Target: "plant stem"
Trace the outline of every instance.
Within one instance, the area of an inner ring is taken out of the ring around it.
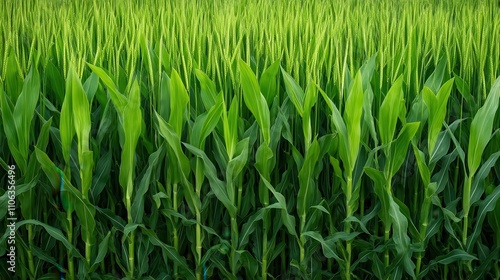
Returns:
[[[448,264],[445,264],[444,267],[444,278],[442,279],[449,279],[448,276],[449,278],[448,273],[449,269],[448,268]],[[450,252],[449,251],[449,247],[447,244],[446,249],[446,253]],[[448,245],[450,241],[450,240],[449,236],[448,239]]]
[[[390,229],[391,225],[389,224],[385,224],[387,225],[384,225],[385,230],[384,233],[384,237],[386,248],[384,258],[384,263],[385,267],[388,267],[389,265],[389,249],[387,245],[390,237]],[[392,195],[392,177],[388,176],[387,177],[387,189],[386,191],[390,194],[388,195]]]
[[[418,213],[419,205],[418,200],[420,185],[418,183],[418,176],[414,177],[416,178],[414,182],[414,188],[413,209],[413,213]]]
[[[236,217],[231,217],[231,235],[232,241],[231,239],[232,244],[231,255],[231,266],[232,274],[235,275],[237,274],[236,252],[236,251],[238,244],[238,240],[239,236],[237,220]]]
[[[495,266],[493,267],[495,267],[495,271],[496,279],[500,279],[500,261],[497,261],[497,265]]]
[[[130,234],[129,241],[129,254],[128,258],[129,262],[129,269],[130,277],[134,278],[134,234],[133,230]],[[131,198],[127,196],[126,199],[126,204],[128,216],[128,224],[133,224],[133,222],[131,214]]]
[[[174,249],[177,251],[175,252],[179,252],[179,242],[177,228],[177,226],[174,222],[173,224],[173,236],[174,242],[173,240]],[[173,185],[173,209],[176,213],[178,210],[178,204],[177,197],[178,189],[178,185],[179,184],[175,183]],[[176,263],[174,263],[174,276],[177,280],[178,268],[178,267]]]
[[[240,213],[242,204],[242,194],[243,188],[242,190],[243,180],[243,176],[238,176],[238,200],[237,209],[238,214]]]
[[[89,238],[87,238],[86,243],[85,253],[86,255],[86,259],[89,266],[91,265],[91,246]]]
[[[232,274],[235,276],[237,273],[236,251],[238,247],[239,232],[238,228],[237,217],[237,213],[235,216],[231,216],[231,257],[230,262]],[[230,198],[232,202],[237,204],[237,200],[236,195],[234,191],[234,184],[233,180],[229,177],[227,184],[227,188],[232,190],[232,194]]]
[[[27,269],[24,265],[21,270],[21,273],[22,279],[26,279],[28,278],[26,274],[26,269]],[[22,263],[25,263],[25,256],[23,252],[21,250],[19,253],[20,259]]]
[[[286,260],[286,250],[282,250],[281,255],[281,271],[285,271],[287,270],[286,265],[287,261]],[[282,231],[281,234],[281,239],[284,241],[282,242],[286,242],[286,236],[284,231]]]
[[[304,260],[305,254],[305,250],[304,246],[306,241],[305,237],[301,235],[300,240],[299,247],[300,245],[300,264],[302,267]],[[301,215],[301,224],[300,229],[301,227],[301,233],[304,232],[306,219],[305,215]]]
[[[364,189],[360,187],[361,188],[360,191],[360,204],[359,202],[360,209],[360,213],[361,217],[363,217],[365,213],[365,204],[364,206],[365,200],[365,196]]]
[[[420,234],[419,239],[422,244],[423,244],[425,250],[425,245],[424,243],[427,229],[428,225],[428,218],[432,203],[432,196],[428,195],[428,186],[426,186],[425,189],[425,197],[423,203],[421,207],[420,218],[420,225],[419,232]],[[420,272],[422,258],[424,254],[423,252],[418,253],[416,268],[416,274],[418,275]]]
[[[71,244],[72,244],[73,235],[72,231],[73,227],[72,215],[71,211],[67,211],[68,230],[67,233],[68,242]],[[72,253],[69,249],[68,252],[68,263],[69,279],[75,279],[74,265]]]
[[[30,272],[33,277],[35,276],[35,268],[33,259],[33,255],[31,249],[34,245],[33,244],[34,235],[33,234],[33,226],[30,224],[27,225],[28,229],[28,238],[29,246],[27,252],[28,256],[28,260],[29,268]]]
[[[262,280],[266,280],[267,278],[267,228],[268,227],[264,226],[263,234],[262,257]],[[264,212],[264,216],[267,216],[267,214],[268,213]],[[265,220],[264,223],[265,225]]]
[[[390,226],[385,225],[384,237],[385,243],[386,245],[387,246],[388,240],[389,242],[390,232]],[[384,255],[384,263],[385,267],[388,267],[389,265],[389,249],[386,247],[386,249]]]
[[[201,225],[200,227],[201,221],[201,214],[199,210],[196,210],[196,218],[197,222],[196,229],[196,247],[197,261],[198,263],[196,267],[196,279],[201,280],[203,275],[201,262],[202,256],[201,232]]]
[[[129,244],[129,256],[130,272],[132,279],[134,276],[134,256],[135,252],[134,247],[134,243],[135,235],[134,231],[131,231],[130,235]]]
[[[463,229],[462,242],[465,247],[467,244],[467,240],[468,220],[468,216],[470,208],[470,195],[472,183],[472,179],[473,175],[471,174],[467,179],[466,184],[464,189],[463,200],[464,216],[463,225]]]
[[[198,280],[201,280],[203,275],[203,267],[201,262],[202,258],[202,245],[201,218],[201,214],[200,209],[196,209],[196,222],[197,220],[196,229],[196,251],[197,257],[196,276]],[[201,159],[197,158],[196,163],[195,183],[196,185],[195,189],[196,193],[199,199],[201,199],[201,187],[203,183],[204,176]]]
[[[266,280],[267,278],[267,256],[268,246],[267,242],[268,232],[269,214],[268,209],[265,209],[263,215],[263,233],[262,254],[262,280]],[[269,204],[269,192],[266,190],[264,194],[263,200],[263,204],[264,208],[266,208]],[[269,178],[269,176],[266,177]]]
[[[353,185],[352,184],[352,170],[349,175],[348,173],[347,179],[346,196],[346,210],[347,208],[346,218],[348,218],[352,216],[353,212],[352,208],[350,206],[350,201],[351,203]],[[352,248],[352,240],[347,240],[346,243],[346,252],[347,250],[345,273],[345,279],[349,279],[351,278],[350,271],[351,260]],[[344,231],[348,234],[349,234],[351,229],[351,225],[349,221],[344,224]]]

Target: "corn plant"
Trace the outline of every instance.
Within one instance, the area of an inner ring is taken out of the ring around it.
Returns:
[[[246,1],[92,1],[72,0],[22,1],[4,0],[0,6],[0,58],[0,170],[0,218],[0,279],[434,279],[500,279],[499,199],[500,195],[500,117],[498,110],[500,77],[500,8],[495,1],[323,1],[278,0]],[[10,261],[15,250],[15,274]]]

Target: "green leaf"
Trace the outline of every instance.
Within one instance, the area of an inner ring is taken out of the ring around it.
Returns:
[[[472,122],[470,128],[470,132],[468,150],[468,160],[469,176],[472,177],[477,170],[480,164],[483,152],[491,137],[495,115],[499,104],[500,84],[500,77],[496,79],[496,80],[483,106],[479,109]]]
[[[412,277],[414,272],[413,273],[414,266],[411,260],[410,251],[410,239],[407,233],[408,227],[408,220],[400,210],[399,205],[393,200],[392,196],[389,196],[390,205],[389,214],[392,220],[392,225],[393,231],[392,238],[396,246],[396,249],[399,256],[403,256],[403,259],[405,263],[405,269]]]
[[[88,101],[91,104],[99,85],[99,78],[95,73],[91,73],[91,74],[84,83],[83,86],[84,92],[86,93]]]
[[[350,162],[349,166],[352,170],[347,170],[352,172],[359,152],[361,135],[361,120],[363,109],[363,91],[361,73],[359,71],[355,78],[354,83],[350,92],[349,96],[347,97],[345,110],[344,113],[344,117],[347,129],[349,145],[350,149]]]
[[[96,202],[98,199],[98,197],[106,185],[109,181],[111,175],[112,155],[111,150],[100,156],[99,160],[96,165],[95,172],[93,179],[91,196],[93,197],[93,201]]]
[[[228,181],[232,180],[233,181],[237,179],[237,178],[243,170],[248,161],[249,139],[248,137],[238,143],[237,148],[237,156],[229,160],[226,170],[226,180]],[[228,195],[231,199],[235,198],[235,190],[230,187],[234,184],[227,183],[227,191]],[[233,200],[233,204],[237,204],[234,202]]]
[[[153,174],[153,172],[157,170],[158,166],[163,159],[164,152],[164,148],[163,143],[156,151],[149,156],[147,168],[139,183],[132,205],[132,214],[133,222],[137,224],[141,224],[145,213],[144,205],[147,192],[148,192]]]
[[[401,100],[403,99],[402,92],[402,84],[403,78],[401,75],[394,83],[384,99],[380,107],[378,125],[381,140],[383,145],[387,145],[393,141],[394,135],[398,118],[399,113],[401,109]]]
[[[318,160],[320,147],[319,146],[318,141],[314,140],[307,153],[303,164],[298,176],[299,178],[299,190],[297,198],[297,212],[301,220],[306,218],[306,214],[310,207],[314,204],[314,200],[316,192],[315,190],[314,175],[315,168]]]
[[[474,109],[475,103],[470,92],[470,88],[469,84],[462,79],[462,78],[455,74],[454,73],[454,77],[457,88],[459,92],[465,100],[468,105],[473,107]]]
[[[484,186],[486,177],[490,174],[491,169],[493,168],[500,157],[500,151],[495,153],[490,155],[490,156],[483,164],[479,170],[474,178],[472,185],[470,196],[470,206],[474,205],[482,196],[484,192]]]
[[[320,233],[316,232],[309,231],[301,234],[301,236],[306,236],[311,238],[315,240],[321,244],[324,256],[327,258],[333,258],[340,262],[344,261],[339,257],[335,251],[336,243],[331,241],[333,240],[325,241],[323,238]]]
[[[429,165],[431,165],[437,162],[445,156],[447,155],[450,147],[451,138],[447,131],[443,129],[438,135],[436,143],[434,150],[432,154],[430,154]],[[455,130],[461,120],[456,120],[451,126],[451,130]]]
[[[22,226],[30,224],[32,225],[39,226],[43,227],[50,236],[59,241],[64,245],[65,248],[75,256],[79,258],[84,259],[84,258],[79,252],[67,239],[61,231],[60,229],[51,226],[36,220],[30,219],[26,220],[23,220],[16,223],[16,231]]]
[[[95,244],[96,235],[95,234],[96,221],[95,218],[95,208],[88,200],[84,200],[79,190],[72,186],[68,180],[64,177],[64,189],[68,192],[70,200],[69,203],[72,203],[75,211],[79,219],[82,230],[82,237],[85,242],[91,245]]]
[[[430,262],[428,266],[419,274],[420,277],[424,277],[435,265],[440,264],[448,265],[455,262],[476,260],[478,259],[474,256],[460,249],[455,249],[445,255],[439,256]]]
[[[182,82],[180,77],[176,71],[172,70],[170,82],[170,90],[171,98],[170,102],[171,106],[171,112],[169,122],[172,126],[177,135],[182,135],[182,131],[184,122],[184,116],[186,109],[186,107],[189,101],[189,96]]]
[[[69,165],[70,160],[71,146],[72,140],[76,132],[74,126],[72,110],[72,99],[73,89],[72,91],[73,84],[70,79],[67,79],[66,84],[66,95],[65,95],[61,110],[60,119],[59,129],[61,140],[63,157],[66,164]]]
[[[442,124],[446,116],[446,107],[448,99],[450,95],[454,80],[455,79],[449,79],[441,88],[436,97],[431,90],[425,87],[423,91],[422,91],[424,103],[425,103],[429,111],[429,116],[428,141],[429,153],[432,154],[434,150]]]
[[[232,217],[236,217],[236,211],[237,213],[236,205],[234,205],[229,197],[228,197],[225,184],[217,178],[217,172],[215,167],[205,153],[201,150],[189,144],[184,143],[187,149],[191,151],[195,155],[201,159],[203,163],[203,168],[204,174],[207,178],[209,180],[211,189],[214,193],[217,198],[226,208],[231,216]]]
[[[495,188],[495,189],[492,193],[487,196],[479,205],[478,210],[476,214],[475,224],[473,233],[470,238],[467,239],[467,251],[471,253],[472,247],[476,244],[476,240],[479,236],[483,230],[483,226],[482,226],[488,212],[494,211],[497,202],[500,197],[500,185]]]
[[[174,162],[178,168],[179,172],[168,175],[173,176],[172,183],[180,183],[184,188],[187,201],[189,207],[192,212],[195,213],[197,209],[201,209],[201,202],[194,192],[187,178],[189,177],[190,171],[190,167],[189,160],[182,150],[181,144],[180,140],[173,127],[162,119],[160,115],[157,112],[156,115],[158,122],[158,129],[160,134],[167,142],[172,151],[174,158],[171,162]]]
[[[213,106],[207,112],[202,114],[198,116],[194,123],[192,130],[190,143],[194,146],[200,149],[204,148],[205,139],[209,136],[218,123],[223,110],[223,95],[219,94]]]
[[[247,275],[253,279],[257,279],[256,278],[258,271],[259,265],[257,261],[248,251],[244,250],[240,250],[236,251],[239,256],[240,261],[242,265],[245,269],[247,273]]]
[[[2,111],[2,116],[4,131],[7,138],[8,143],[14,147],[17,147],[18,144],[16,128],[13,117],[12,113],[12,109],[9,102],[7,98],[8,98],[7,94],[3,91],[3,85],[0,80],[0,103]]]
[[[52,119],[54,119],[52,117],[42,125],[37,141],[36,146],[41,149],[45,151],[49,142],[49,134],[52,123]]]
[[[61,267],[61,265],[57,263],[56,259],[50,255],[49,250],[43,250],[39,248],[36,246],[31,246],[31,250],[34,256],[40,260],[44,262],[46,262],[52,265],[57,268],[60,272],[65,270],[65,269]],[[48,280],[57,279],[57,277],[60,277],[60,274],[57,274],[56,278],[44,278]],[[39,279],[44,279],[42,275],[42,278],[37,278],[37,280]]]
[[[355,167],[353,163],[352,163],[348,154],[350,150],[350,142],[348,137],[347,128],[341,115],[336,106],[331,99],[327,96],[325,92],[318,87],[319,90],[332,113],[331,120],[335,131],[336,130],[339,141],[339,149],[338,147],[340,157],[344,165],[345,170],[350,170]]]
[[[470,277],[470,279],[477,280],[481,279],[485,279],[484,275],[488,273],[493,264],[494,266],[496,261],[497,263],[500,257],[500,247],[497,246],[497,247],[490,252],[485,258],[481,258],[480,261],[481,265],[477,268],[475,270]]]
[[[419,127],[420,123],[418,122],[409,123],[405,124],[397,139],[391,144],[390,160],[391,164],[389,167],[391,177],[396,174],[399,169],[404,162],[405,161],[410,142],[415,135]]]
[[[142,119],[142,115],[140,107],[140,94],[138,82],[134,81],[131,88],[128,101],[125,107],[125,113],[123,116],[123,129],[125,137],[124,145],[122,151],[120,168],[119,181],[125,193],[126,198],[131,199],[133,191],[133,182],[135,166],[135,150],[141,133]]]
[[[244,249],[247,244],[248,244],[250,237],[250,236],[255,230],[259,221],[262,220],[263,216],[264,208],[261,208],[246,220],[248,221],[244,225],[243,223],[242,229],[239,236],[239,242],[238,242],[240,250]]]
[[[238,134],[238,122],[239,118],[238,113],[239,115],[238,107],[239,105],[238,98],[235,98],[231,103],[227,117],[227,125],[225,119],[224,124],[224,138],[228,152],[228,155],[231,159],[234,154],[234,149],[237,144]],[[224,112],[223,116],[226,117],[226,113]]]
[[[413,145],[413,148],[415,157],[419,171],[421,177],[423,182],[423,185],[427,187],[430,183],[431,179],[431,174],[428,166],[426,165],[425,160],[425,154],[419,149],[418,149],[417,145]]]
[[[265,98],[260,91],[260,88],[254,73],[251,69],[245,62],[240,59],[239,64],[241,84],[243,91],[244,102],[257,121],[261,130],[262,135],[266,144],[269,145],[270,141],[270,114],[268,106]]]
[[[169,118],[171,105],[170,104],[171,97],[170,88],[170,79],[167,74],[164,72],[162,74],[162,78],[160,84],[160,89],[158,101],[157,106],[157,111],[160,116],[164,119],[166,120]]]
[[[374,121],[375,119],[373,115],[372,111],[374,96],[371,86],[367,86],[369,87],[365,90],[363,106],[363,116],[364,124],[367,128],[368,129],[375,146],[378,146],[379,144],[375,127]],[[364,78],[363,81],[365,81]]]
[[[281,209],[282,213],[282,219],[283,223],[288,230],[288,231],[292,236],[297,237],[297,235],[295,231],[295,219],[293,215],[288,214],[286,200],[284,196],[280,193],[276,191],[272,185],[261,175],[261,179],[262,181],[265,185],[272,193],[277,200],[278,201],[275,206],[270,205],[269,208],[274,208]]]
[[[291,77],[282,67],[281,69],[284,80],[284,82],[288,96],[292,102],[300,116],[302,117],[304,113],[304,103],[305,95],[302,89],[298,84],[293,77]]]
[[[303,120],[302,127],[306,144],[306,150],[309,148],[307,147],[311,141],[312,137],[312,132],[310,116],[311,114],[312,109],[317,101],[317,90],[315,85],[311,83],[307,86],[305,96],[304,105]]]
[[[188,266],[185,258],[178,254],[178,253],[173,247],[168,245],[164,243],[160,240],[155,232],[141,225],[142,231],[145,235],[149,237],[149,242],[153,245],[161,248],[161,249],[167,256],[171,260],[182,269],[187,277],[186,279],[195,279],[195,275],[193,274],[191,270]]]
[[[46,175],[51,183],[55,188],[59,188],[60,179],[60,175],[54,167],[56,166],[53,163],[49,158],[45,152],[35,147],[35,154],[37,158],[37,159]]]
[[[13,48],[11,48],[10,54],[4,63],[7,65],[1,70],[5,70],[5,75],[3,81],[5,80],[6,90],[13,102],[16,102],[22,90],[23,82],[18,62],[18,58]],[[5,55],[8,53],[6,51]]]
[[[371,56],[369,60],[368,60],[361,66],[360,70],[362,78],[363,84],[363,90],[365,90],[365,92],[370,85],[371,80],[372,82],[373,73],[376,65],[376,61],[377,53],[376,53]]]
[[[27,163],[30,143],[30,133],[32,125],[32,122],[38,102],[40,89],[40,78],[36,67],[32,67],[24,81],[22,91],[17,101],[13,111],[13,117],[17,134],[17,149],[23,159],[24,163]]]
[[[107,233],[107,235],[103,238],[98,247],[98,254],[91,267],[89,271],[90,272],[95,271],[99,266],[102,261],[104,261],[108,251],[108,248],[109,240],[111,236],[112,230]]]
[[[277,93],[277,76],[280,66],[280,60],[278,60],[273,63],[266,69],[265,69],[260,78],[259,86],[260,84],[260,89],[266,100],[268,104],[272,103]]]
[[[19,165],[21,170],[25,170],[27,168],[27,164],[24,160],[21,153],[18,149],[18,140],[17,131],[12,112],[11,107],[7,99],[7,95],[3,90],[3,86],[0,81],[0,101],[3,125],[3,127],[9,148],[12,155],[17,164]]]
[[[127,101],[126,97],[121,94],[112,79],[102,68],[87,63],[87,64],[106,86],[108,88],[110,95],[112,101],[121,116],[125,111],[127,102]]]
[[[73,124],[78,140],[78,153],[79,165],[82,183],[82,194],[84,199],[88,199],[88,194],[92,181],[93,157],[92,153],[89,149],[91,123],[90,114],[90,107],[88,99],[77,75],[73,68],[70,68],[68,75],[68,79],[70,84],[71,94],[70,92],[71,100],[71,110],[73,114]]]
[[[80,224],[82,228],[82,238],[91,245],[95,243],[95,232],[94,232],[96,223],[95,218],[95,208],[88,200],[84,200],[80,191],[73,187],[66,177],[63,177],[64,183],[64,188],[61,192],[61,196],[68,195],[68,205],[65,209],[70,212],[74,209],[80,221]],[[61,174],[58,175],[57,168],[44,152],[35,147],[37,158],[45,174],[53,184],[57,184],[59,182]]]
[[[195,69],[195,74],[197,78],[200,83],[201,89],[201,98],[205,108],[207,110],[213,106],[214,106],[216,101],[217,95],[215,83],[204,73],[201,70]]]
[[[446,61],[445,57],[442,57],[439,61],[437,66],[436,66],[434,71],[425,82],[424,86],[430,88],[434,93],[438,92],[438,91],[441,86],[441,85],[446,67]]]
[[[70,94],[71,98],[71,110],[73,114],[73,123],[79,142],[83,143],[85,150],[88,150],[89,137],[89,133],[91,128],[90,113],[90,109],[89,102],[77,74],[73,68],[70,68],[68,75],[69,83],[72,85],[70,86],[71,92]]]
[[[364,170],[366,174],[370,177],[375,184],[374,189],[375,193],[379,199],[381,203],[381,207],[379,215],[385,227],[388,228],[390,227],[392,220],[389,214],[391,207],[391,201],[390,194],[385,187],[386,181],[383,173],[380,171],[370,167],[365,167]]]
[[[265,177],[265,178],[269,179],[271,169],[270,162],[273,157],[274,156],[272,151],[268,146],[263,143],[259,147],[256,152],[255,159],[255,166],[259,173]]]

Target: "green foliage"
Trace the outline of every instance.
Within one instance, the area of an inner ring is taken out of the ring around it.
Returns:
[[[11,165],[15,165],[16,203],[16,276],[10,274],[7,262],[0,263],[0,279],[54,279],[63,274],[70,279],[500,279],[500,259],[500,124],[498,110],[500,99],[500,7],[493,1],[284,1],[114,1],[5,1],[0,7],[0,16],[10,20],[0,23],[0,169],[0,179],[6,187],[0,189],[0,223],[7,229]],[[9,230],[0,230],[0,256],[7,256]]]

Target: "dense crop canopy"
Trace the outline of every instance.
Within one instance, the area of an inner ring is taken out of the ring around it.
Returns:
[[[0,279],[162,279],[500,279],[500,7],[497,1],[390,1],[325,0],[195,1],[153,0],[138,1],[56,0],[38,1],[4,0],[0,6],[0,181]],[[10,257],[15,246],[15,274],[6,259]],[[8,227],[14,215],[17,220],[13,231]],[[11,188],[16,187],[14,212]]]

